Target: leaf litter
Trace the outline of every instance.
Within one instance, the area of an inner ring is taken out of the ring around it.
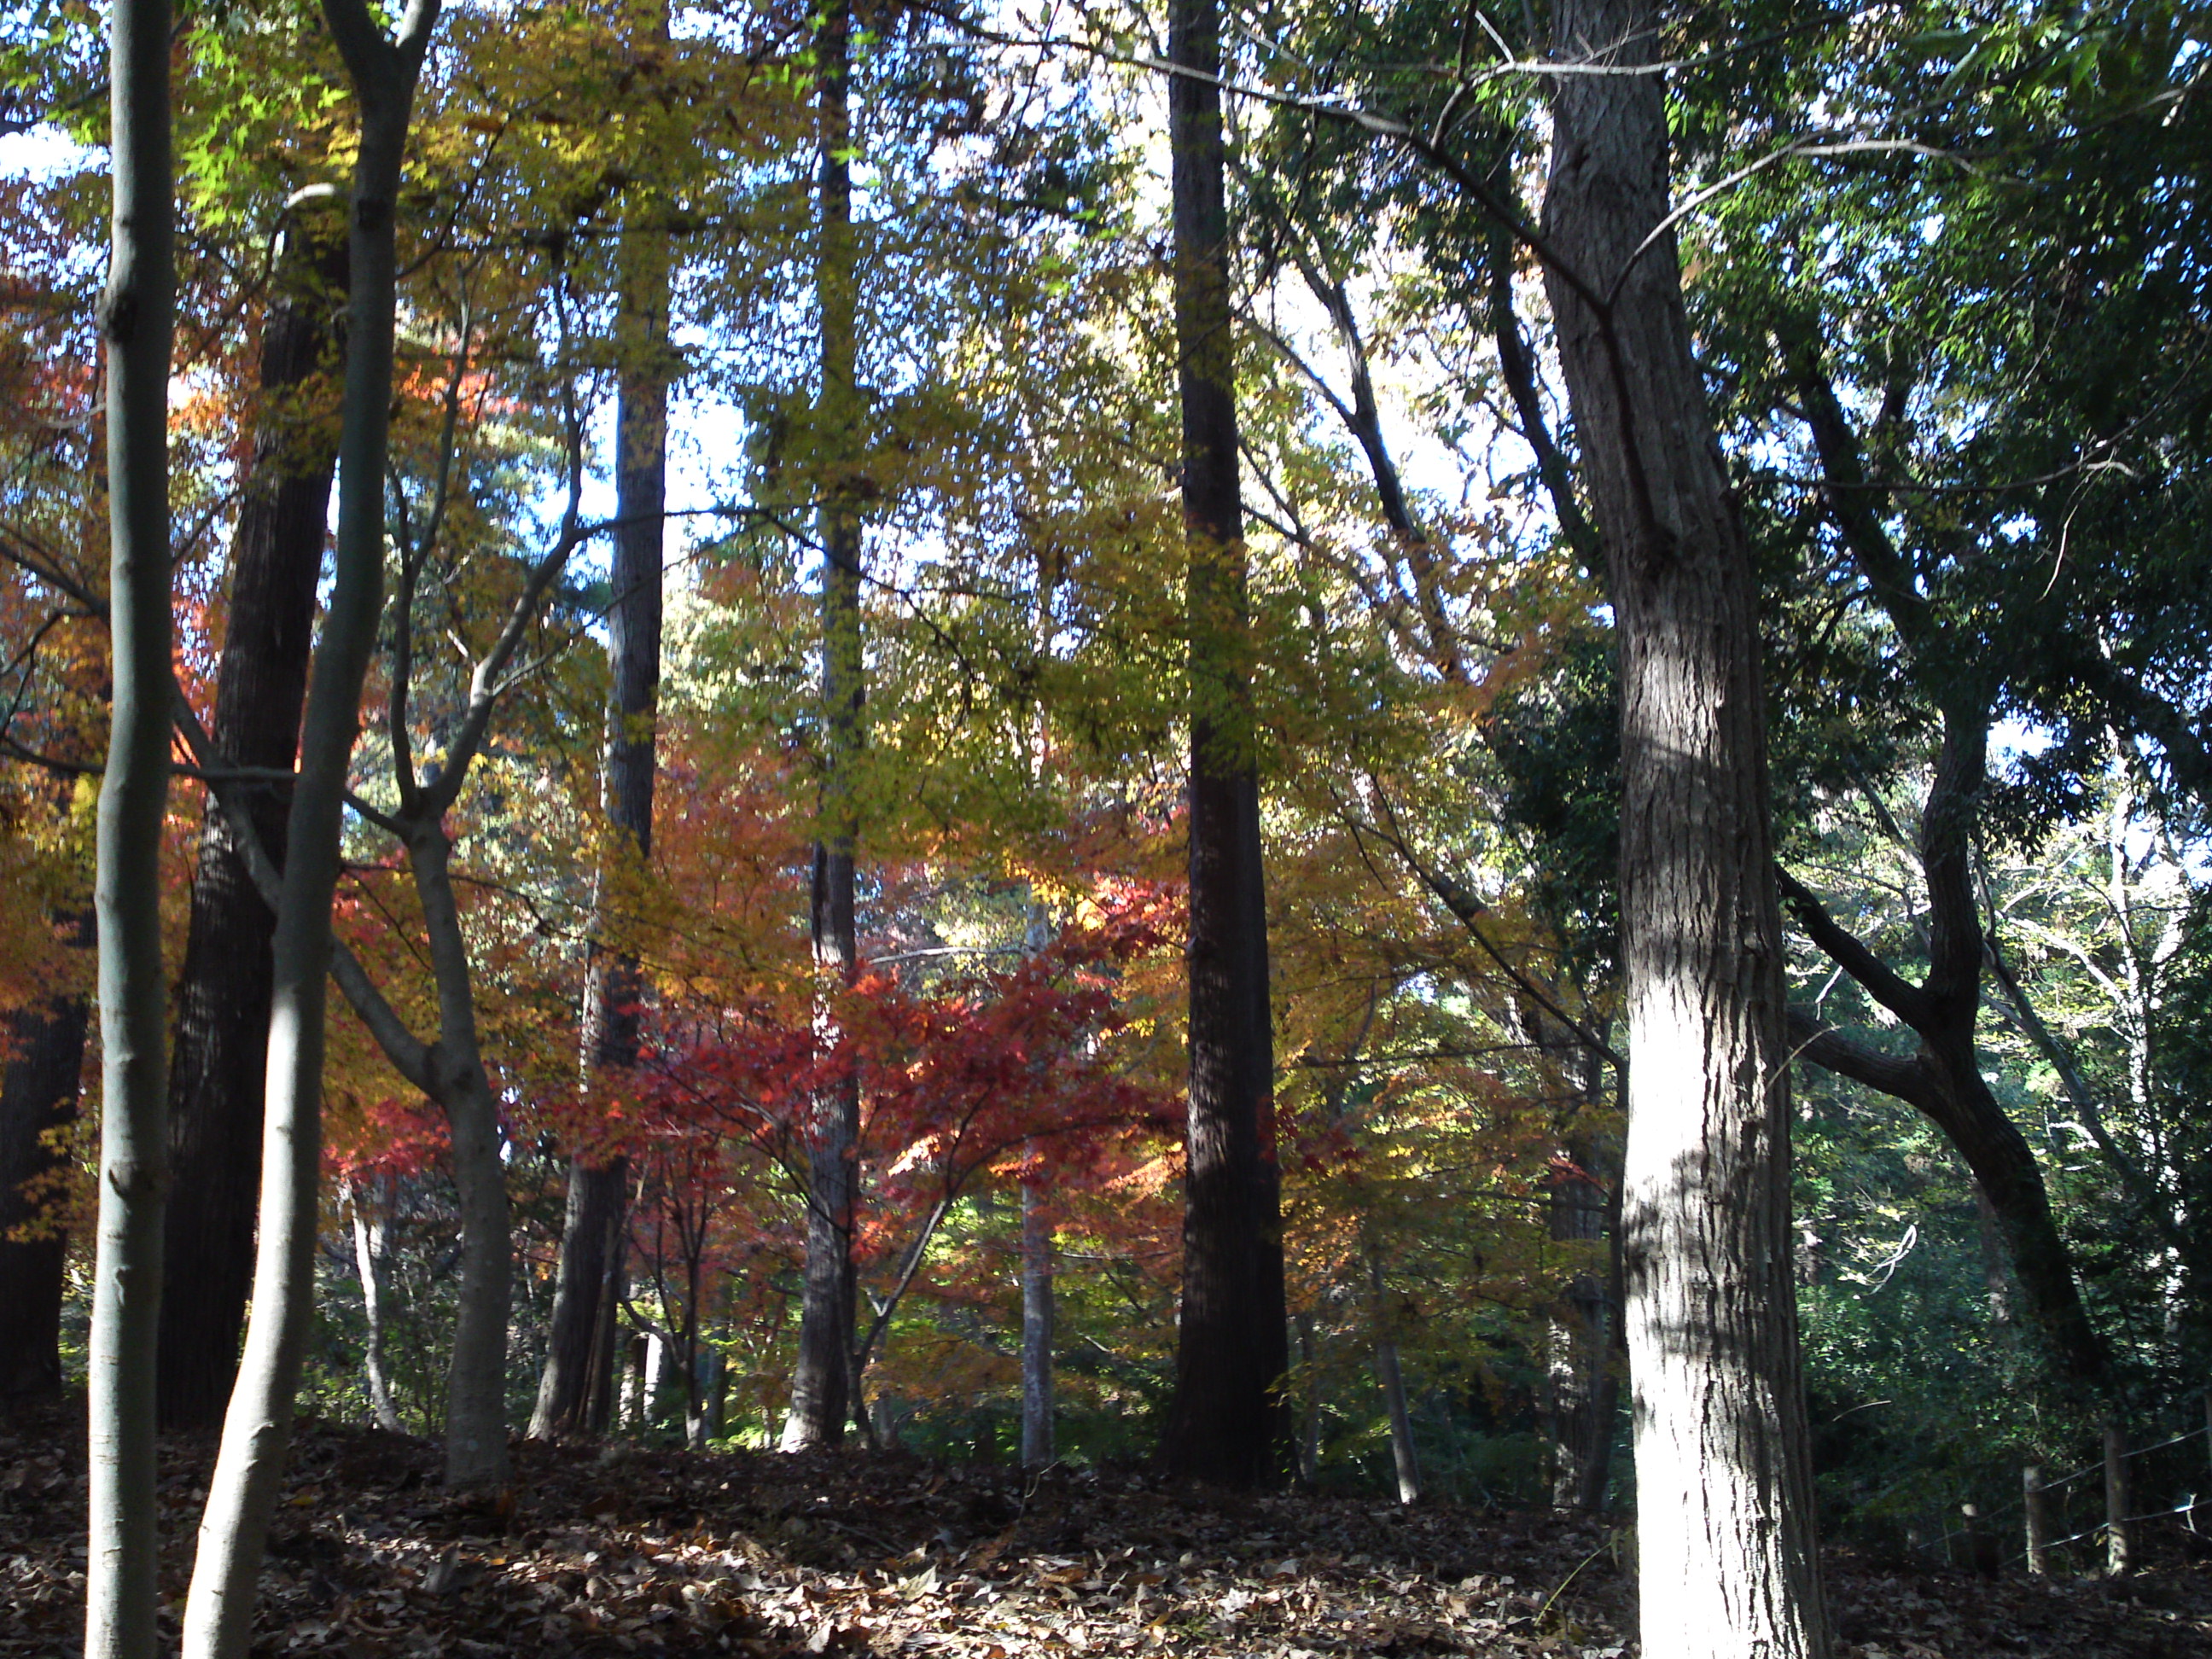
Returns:
[[[1243,1498],[1177,1488],[1137,1472],[1059,1468],[1036,1478],[997,1467],[937,1463],[905,1453],[722,1454],[518,1443],[514,1486],[487,1495],[443,1492],[434,1443],[376,1431],[311,1422],[301,1427],[270,1542],[254,1653],[380,1659],[734,1655],[747,1659],[908,1655],[973,1659],[1158,1656],[1164,1659],[1401,1659],[1451,1654],[1509,1659],[1636,1659],[1629,1533],[1616,1521],[1522,1511],[1295,1495]],[[1973,1577],[1832,1551],[1828,1584],[1844,1659],[1971,1659],[2014,1654],[2060,1659],[2212,1659],[2212,1547],[2185,1553],[2181,1538],[2150,1570],[2123,1581]],[[64,1656],[81,1648],[84,1506],[82,1419],[55,1412],[0,1425],[0,1656]],[[163,1443],[163,1629],[173,1644],[212,1445],[183,1438]]]

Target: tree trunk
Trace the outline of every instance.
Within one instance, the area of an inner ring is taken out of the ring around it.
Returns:
[[[62,1382],[59,1342],[67,1239],[58,1229],[26,1240],[11,1237],[17,1230],[40,1223],[42,1205],[25,1187],[62,1169],[65,1158],[43,1137],[73,1122],[78,1108],[90,1001],[81,993],[21,1007],[8,1016],[8,1047],[0,1082],[0,1410],[12,1402],[46,1399],[58,1394]],[[80,914],[70,930],[79,945],[88,943],[91,917]]]
[[[1169,88],[1176,254],[1175,293],[1190,635],[1189,1074],[1182,1288],[1175,1389],[1157,1457],[1164,1472],[1233,1486],[1274,1486],[1289,1474],[1293,1454],[1291,1410],[1281,1388],[1288,1365],[1278,1172],[1274,1160],[1272,1032],[1241,506],[1220,95],[1218,16],[1215,0],[1176,0],[1170,13],[1170,60],[1192,73],[1173,76]]]
[[[1317,1355],[1313,1316],[1309,1312],[1302,1311],[1295,1316],[1299,1364],[1304,1373],[1297,1449],[1297,1473],[1300,1485],[1310,1488],[1318,1480],[1322,1433],[1322,1398],[1319,1376],[1316,1369]]]
[[[864,664],[860,601],[862,530],[856,487],[862,407],[857,380],[857,267],[851,208],[849,83],[850,9],[840,0],[823,17],[819,33],[820,201],[817,278],[821,323],[821,417],[825,466],[819,485],[823,555],[822,831],[814,853],[811,919],[817,989],[817,1036],[825,1053],[834,1054],[841,1040],[833,1004],[858,973],[854,880],[857,821],[853,771],[863,740]],[[799,1353],[781,1444],[787,1450],[836,1443],[858,1402],[850,1388],[857,1297],[852,1246],[857,1190],[858,1091],[856,1079],[844,1075],[826,1085],[815,1101],[810,1136],[807,1225]]]
[[[1692,356],[1673,240],[1660,229],[1668,210],[1668,131],[1660,76],[1599,72],[1554,76],[1547,274],[1574,420],[1608,564],[1622,663],[1621,905],[1631,1065],[1622,1221],[1628,1333],[1635,1394],[1642,1634],[1647,1659],[1756,1654],[1766,1659],[1820,1659],[1829,1650],[1818,1569],[1790,1248],[1789,1111],[1781,927],[1771,863],[1767,774],[1753,567]],[[1652,62],[1659,24],[1650,0],[1560,0],[1552,15],[1559,58],[1610,69]]]
[[[1022,1466],[1041,1469],[1054,1462],[1054,1231],[1040,1189],[1024,1182],[1021,1193],[1022,1382]]]
[[[276,925],[255,1272],[249,1327],[201,1528],[184,1629],[185,1659],[242,1659],[250,1641],[254,1590],[288,1450],[296,1386],[312,1311],[320,1172],[320,1096],[326,994],[344,798],[364,678],[380,619],[385,540],[384,489],[393,359],[397,194],[415,87],[441,0],[411,0],[390,40],[362,0],[330,0],[325,12],[356,88],[362,124],[350,208],[349,293],[335,574],[314,662],[286,833],[287,849]]]
[[[224,811],[210,797],[204,814],[182,975],[177,988],[170,1092],[170,1154],[175,1185],[165,1230],[168,1280],[162,1305],[157,1394],[163,1427],[193,1431],[220,1424],[235,1373],[252,1267],[270,988],[272,912],[252,882]],[[336,451],[336,428],[319,395],[335,346],[334,295],[345,281],[343,237],[297,222],[288,229],[263,332],[259,374],[262,404],[232,544],[225,633],[210,726],[214,749],[225,765],[289,772],[297,750]],[[265,850],[282,866],[288,792],[267,782],[240,789]]]
[[[455,1488],[496,1485],[508,1474],[505,1394],[513,1249],[497,1098],[480,1054],[469,956],[450,872],[451,843],[439,823],[417,826],[407,850],[422,908],[438,1000],[440,1036],[429,1055],[430,1091],[447,1115],[462,1224],[460,1280],[447,1397],[445,1480]]]
[[[1617,1397],[1609,1386],[1613,1319],[1603,1275],[1583,1270],[1576,1273],[1548,1315],[1547,1342],[1554,1454],[1553,1501],[1559,1508],[1594,1508],[1601,1504],[1604,1480],[1601,1466],[1609,1460],[1611,1420]],[[1548,1198],[1548,1232],[1553,1241],[1587,1246],[1604,1242],[1608,1206],[1607,1195],[1590,1170],[1596,1150],[1586,1139],[1569,1140],[1565,1152],[1566,1169],[1553,1170]],[[1600,1494],[1595,1504],[1588,1500],[1593,1486]]]
[[[1406,1391],[1380,1255],[1370,1247],[1368,1253],[1369,1289],[1376,1376],[1384,1395],[1396,1489],[1401,1504],[1417,1504],[1422,1492]]]
[[[348,1182],[345,1199],[350,1210],[357,1271],[363,1299],[365,1330],[364,1365],[373,1416],[378,1427],[395,1432],[404,1429],[390,1392],[384,1359],[383,1273],[390,1208],[388,1198],[382,1215],[373,1224],[368,1218],[358,1183]]]
[[[1833,921],[1808,890],[1785,876],[1783,884],[1795,913],[1814,943],[1921,1039],[1917,1054],[1903,1060],[1825,1030],[1802,1013],[1792,1018],[1802,1057],[1913,1105],[1938,1127],[1966,1165],[1992,1213],[2021,1293],[2021,1310],[2057,1382],[2080,1398],[2094,1397],[2109,1382],[2109,1358],[2089,1317],[2033,1149],[1982,1077],[1976,1037],[1987,950],[1971,872],[1977,801],[1985,781],[1990,698],[1978,693],[1956,692],[1942,706],[1943,738],[1921,823],[1921,860],[1929,902],[1929,972],[1923,984],[1913,987],[1885,966],[1865,945]]]
[[[106,354],[110,539],[111,732],[98,814],[95,895],[103,1100],[95,1279],[88,1367],[89,1476],[85,1650],[88,1659],[150,1659],[158,1650],[154,1373],[162,1277],[162,1218],[167,1189],[166,1041],[167,986],[161,957],[161,857],[170,774],[172,594],[167,416],[173,317],[173,216],[169,94],[170,8],[166,0],[115,0],[111,37],[112,259],[99,320]]]
[[[616,331],[623,364],[616,423],[616,518],[611,563],[604,805],[609,825],[609,864],[643,866],[650,856],[656,761],[657,707],[660,668],[669,374],[665,358],[670,287],[666,239],[653,231],[628,228],[622,237],[621,307]],[[627,1160],[572,1159],[548,1352],[529,1432],[535,1439],[605,1433],[612,1400],[613,1342],[628,1181]],[[584,1009],[585,1065],[612,1083],[638,1062],[643,982],[634,949],[593,941]],[[611,884],[601,870],[598,931],[609,927]],[[660,9],[659,36],[665,36],[665,9]]]

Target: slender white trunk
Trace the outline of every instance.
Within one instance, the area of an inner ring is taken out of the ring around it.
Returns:
[[[1388,1292],[1379,1254],[1370,1249],[1368,1261],[1375,1362],[1377,1379],[1384,1395],[1389,1420],[1394,1471],[1400,1503],[1407,1505],[1419,1502],[1421,1494],[1420,1480],[1399,1352],[1388,1307]]]
[[[1022,1388],[1022,1462],[1024,1468],[1042,1468],[1055,1459],[1053,1352],[1054,1321],[1054,1231],[1040,1192],[1033,1184],[1024,1183],[1021,1191],[1021,1283],[1023,1300]]]
[[[343,808],[362,686],[380,612],[384,543],[383,493],[392,370],[397,191],[416,76],[439,12],[440,0],[411,0],[390,40],[362,0],[327,0],[325,15],[357,90],[362,121],[350,215],[350,297],[334,579],[315,658],[291,805],[273,946],[273,995],[266,1073],[263,1164],[252,1318],[201,1526],[183,1633],[185,1659],[242,1659],[250,1642],[254,1589],[282,1478],[312,1304],[319,1190],[320,1101],[325,990],[331,959],[331,902],[338,872]]]
[[[389,1211],[372,1223],[368,1218],[358,1184],[348,1182],[345,1200],[350,1211],[357,1270],[363,1299],[365,1328],[364,1361],[373,1417],[378,1427],[398,1432],[404,1428],[392,1397],[384,1365],[383,1263]]]
[[[173,313],[173,208],[168,87],[170,10],[166,0],[114,0],[111,61],[112,203],[111,267],[100,317],[106,357],[111,551],[112,730],[98,814],[96,890],[103,1091],[97,1259],[88,1383],[89,1471],[85,1650],[88,1659],[150,1659],[156,1651],[158,1518],[155,1494],[155,1380],[167,1184],[166,981],[161,957],[161,853],[167,793],[173,681],[167,414]]]

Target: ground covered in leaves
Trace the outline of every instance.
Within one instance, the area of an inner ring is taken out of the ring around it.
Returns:
[[[1176,1490],[1133,1473],[1056,1471],[1034,1480],[1009,1469],[936,1464],[899,1453],[785,1456],[518,1447],[515,1486],[488,1499],[441,1492],[435,1448],[400,1436],[311,1424],[301,1431],[266,1574],[258,1654],[507,1656],[741,1655],[755,1659],[896,1654],[994,1659],[1034,1655],[1130,1655],[1234,1659],[1437,1655],[1633,1659],[1632,1589],[1614,1526],[1547,1515],[1297,1497],[1239,1499]],[[1844,1553],[1831,1561],[1830,1587],[1845,1659],[1970,1659],[2015,1653],[2062,1659],[2174,1659],[2212,1653],[2212,1560],[2187,1559],[2176,1542],[2172,1558],[2127,1581],[1994,1579],[1883,1565]],[[58,1414],[0,1425],[0,1655],[66,1656],[79,1647],[84,1555],[82,1422]],[[165,1622],[173,1636],[210,1450],[182,1441],[164,1448]]]

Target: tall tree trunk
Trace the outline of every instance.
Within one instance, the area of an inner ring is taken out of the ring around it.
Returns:
[[[374,1221],[369,1220],[359,1183],[348,1182],[345,1200],[350,1211],[357,1272],[363,1299],[365,1331],[364,1365],[373,1416],[378,1428],[400,1432],[404,1427],[390,1391],[385,1363],[384,1271],[392,1183],[386,1178],[386,1194],[380,1215]]]
[[[1281,1389],[1289,1361],[1273,1107],[1272,1025],[1235,399],[1229,239],[1219,92],[1219,32],[1216,0],[1173,0],[1169,57],[1181,69],[1169,86],[1175,227],[1175,294],[1190,636],[1189,1073],[1182,1287],[1175,1388],[1157,1458],[1164,1472],[1237,1487],[1277,1486],[1291,1473],[1292,1410]]]
[[[361,125],[350,207],[349,325],[339,459],[339,512],[332,586],[313,671],[286,836],[287,848],[275,930],[262,1171],[252,1314],[199,1536],[185,1622],[185,1659],[242,1659],[249,1644],[254,1591],[289,1446],[296,1388],[312,1310],[320,1176],[320,1093],[326,995],[344,798],[365,674],[380,621],[385,534],[383,499],[393,361],[398,189],[415,87],[441,0],[411,0],[389,40],[363,0],[330,0],[325,13],[356,88]]]
[[[820,162],[817,280],[821,333],[820,417],[825,466],[822,480],[823,741],[821,835],[814,851],[811,921],[817,989],[817,1040],[832,1053],[841,1041],[833,1003],[858,974],[854,880],[858,828],[853,773],[863,738],[864,665],[860,598],[862,530],[858,494],[862,407],[857,377],[857,252],[852,224],[849,100],[850,7],[838,0],[823,15],[818,34]],[[809,1152],[808,1209],[799,1348],[781,1444],[788,1450],[839,1441],[848,1413],[860,1407],[851,1386],[857,1295],[852,1248],[857,1189],[858,1086],[849,1075],[826,1085],[814,1102]]]
[[[617,519],[611,563],[604,804],[609,830],[608,866],[601,871],[598,927],[608,929],[612,898],[629,884],[612,877],[626,864],[642,867],[651,854],[662,623],[668,380],[665,356],[670,283],[667,240],[654,230],[631,228],[623,234],[621,311],[616,327],[623,364],[617,409]],[[629,1171],[626,1158],[571,1160],[549,1349],[530,1431],[537,1438],[603,1433],[608,1426]],[[583,1021],[587,1067],[613,1085],[638,1062],[644,984],[635,950],[595,941],[591,952]]]
[[[165,1252],[169,1271],[161,1313],[157,1394],[163,1427],[198,1430],[220,1423],[235,1374],[252,1267],[271,978],[272,911],[254,885],[224,811],[210,797],[204,816],[183,969],[178,988],[170,1082],[170,1154],[175,1185],[167,1219]],[[336,451],[336,422],[319,394],[335,348],[334,308],[345,278],[343,237],[303,217],[288,228],[262,337],[259,376],[262,403],[233,542],[224,641],[210,731],[215,751],[227,765],[289,772],[296,756]],[[264,783],[240,791],[264,847],[282,866],[287,793]]]
[[[106,352],[112,665],[111,734],[98,814],[95,895],[103,1095],[96,1273],[88,1367],[89,1487],[85,1635],[87,1659],[150,1659],[156,1651],[158,1522],[155,1493],[154,1372],[162,1276],[162,1216],[167,1190],[166,1041],[167,987],[161,957],[160,863],[170,772],[172,596],[167,417],[173,319],[173,214],[169,94],[170,9],[167,0],[114,0],[111,43],[112,259],[99,319]]]
[[[1021,1188],[1022,1395],[1022,1464],[1026,1468],[1042,1468],[1054,1462],[1054,1231],[1041,1189],[1026,1182]]]
[[[1829,1650],[1818,1571],[1790,1247],[1790,1119],[1780,921],[1771,864],[1768,785],[1753,567],[1692,356],[1668,213],[1668,135],[1661,75],[1617,72],[1654,61],[1659,24],[1650,0],[1559,0],[1552,15],[1559,57],[1606,71],[1554,76],[1547,276],[1577,435],[1607,559],[1622,659],[1622,913],[1631,1063],[1622,1223],[1635,1412],[1643,1642],[1649,1659],[1758,1654],[1765,1659],[1817,1659]]]
[[[59,1170],[66,1160],[44,1137],[76,1120],[89,1012],[89,999],[79,993],[22,1006],[7,1017],[7,1050],[0,1082],[0,1410],[11,1402],[48,1398],[61,1390],[60,1319],[64,1298],[66,1237],[51,1226],[38,1237],[19,1240],[9,1237],[17,1230],[41,1222],[40,1206],[25,1186]],[[90,942],[91,916],[81,913],[66,928],[79,946]]]

